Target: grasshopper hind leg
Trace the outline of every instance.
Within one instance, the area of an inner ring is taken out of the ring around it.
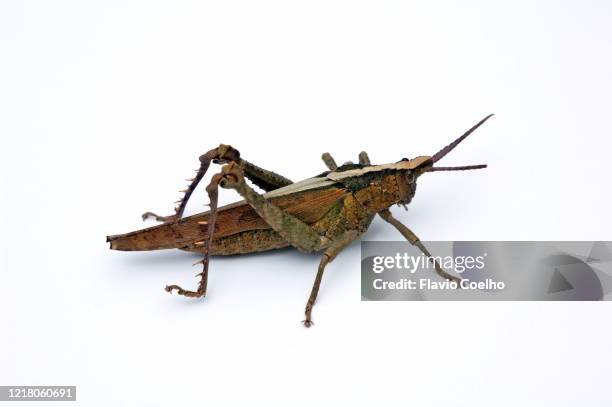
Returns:
[[[245,198],[256,210],[260,209],[266,213],[259,214],[267,221],[274,220],[271,225],[283,238],[289,237],[289,242],[306,250],[317,250],[327,241],[319,235],[307,225],[266,201],[265,199],[246,184],[244,177],[246,171],[244,163],[233,161],[223,166],[220,173],[214,175],[206,190],[210,200],[210,213],[206,227],[206,235],[203,242],[203,271],[199,275],[201,279],[196,291],[186,290],[177,285],[166,286],[166,291],[170,292],[177,291],[179,295],[191,297],[202,297],[206,295],[209,260],[213,247],[213,238],[217,214],[218,192],[219,187],[236,189],[242,195],[246,194]],[[292,223],[293,227],[287,236],[281,231],[276,229],[281,225],[286,226],[287,223]],[[295,234],[300,237],[307,235],[303,239],[291,240]],[[252,199],[256,199],[258,203],[254,204]]]
[[[165,290],[170,293],[176,290],[179,295],[198,298],[206,296],[209,264],[210,255],[212,246],[214,229],[217,215],[218,193],[218,187],[223,178],[223,174],[220,173],[213,176],[211,182],[206,188],[210,201],[210,215],[208,219],[206,236],[204,240],[203,253],[204,257],[201,262],[203,266],[202,272],[197,275],[201,277],[196,291],[186,290],[177,285],[169,285],[165,287]]]
[[[199,183],[203,178],[212,162],[227,162],[240,160],[240,155],[239,151],[228,145],[221,144],[220,146],[209,151],[199,157],[200,166],[196,171],[195,177],[187,180],[190,183],[186,190],[179,191],[185,195],[174,203],[179,205],[175,207],[175,213],[168,216],[161,216],[151,212],[146,212],[141,216],[144,221],[149,218],[153,218],[158,221],[163,222],[171,222],[176,221],[182,217],[188,201],[194,191]]]
[[[246,177],[258,186],[266,191],[269,191],[289,185],[293,183],[290,179],[271,171],[262,168],[241,158],[239,151],[228,145],[221,144],[217,147],[200,156],[200,166],[196,171],[195,177],[187,180],[190,183],[186,189],[179,192],[185,194],[176,202],[175,213],[168,216],[161,216],[151,212],[145,212],[142,216],[143,221],[152,218],[161,222],[171,222],[176,221],[182,217],[188,201],[195,189],[206,173],[211,163],[221,164],[234,163],[241,167]]]

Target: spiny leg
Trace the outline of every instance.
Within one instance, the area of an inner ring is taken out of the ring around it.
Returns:
[[[459,285],[461,279],[450,274],[443,270],[436,260],[422,243],[416,234],[394,217],[388,209],[386,209],[378,213],[384,220],[392,225],[413,245],[417,247],[426,255],[428,259],[432,260],[436,271],[443,278],[457,282]]]
[[[293,183],[290,179],[271,171],[262,168],[245,160],[242,159],[237,162],[243,170],[246,177],[252,182],[267,192],[289,185]]]
[[[175,214],[168,216],[160,216],[152,212],[147,212],[142,215],[143,220],[151,217],[161,222],[169,222],[178,220],[182,216],[188,201],[193,192],[205,174],[211,162],[222,164],[231,162],[235,162],[239,164],[247,177],[254,183],[266,191],[276,189],[291,184],[292,181],[282,176],[271,171],[266,170],[240,158],[239,151],[228,145],[221,144],[220,146],[207,152],[200,157],[200,168],[196,169],[196,177],[187,180],[190,184],[187,189],[180,191],[185,194],[180,200],[175,202],[178,206],[175,209]]]
[[[200,276],[200,281],[197,290],[195,291],[186,290],[177,285],[169,285],[165,287],[165,290],[171,294],[175,289],[179,295],[190,297],[203,297],[206,295],[210,254],[217,215],[218,193],[218,186],[222,179],[224,174],[221,173],[214,175],[206,190],[210,200],[210,214],[207,225],[207,235],[205,235],[203,250],[204,257],[202,261],[203,271],[196,276]]]
[[[199,157],[200,162],[200,166],[196,171],[196,176],[191,179],[187,179],[190,183],[186,190],[179,191],[185,194],[180,200],[174,203],[180,204],[175,209],[175,214],[167,216],[160,216],[152,212],[147,212],[142,215],[143,220],[152,217],[161,222],[170,222],[179,220],[184,212],[188,201],[198,184],[205,175],[210,165],[213,160],[234,161],[240,159],[240,153],[235,149],[228,145],[221,144],[220,146],[207,152]]]
[[[267,224],[278,233],[290,244],[300,250],[309,252],[322,249],[328,245],[330,241],[327,237],[322,236],[309,225],[275,205],[266,199],[260,194],[255,191],[245,182],[242,169],[236,163],[229,163],[222,168],[223,177],[220,183],[221,187],[235,189]]]
[[[332,261],[340,252],[343,249],[356,239],[360,235],[355,231],[348,231],[341,236],[338,240],[333,241],[332,245],[326,249],[319,264],[317,274],[305,310],[305,320],[302,321],[305,327],[311,327],[313,323],[311,316],[313,307],[316,301],[323,275],[326,265]]]

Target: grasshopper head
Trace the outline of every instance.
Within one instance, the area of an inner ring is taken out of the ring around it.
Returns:
[[[395,164],[397,170],[401,170],[397,172],[398,182],[398,186],[400,190],[399,204],[408,204],[411,200],[415,193],[416,187],[416,179],[425,172],[448,171],[470,170],[486,168],[487,164],[449,167],[445,167],[435,166],[435,163],[441,159],[451,151],[468,136],[492,116],[492,114],[487,116],[454,141],[442,149],[432,156],[420,156],[413,159],[404,158],[399,162]]]

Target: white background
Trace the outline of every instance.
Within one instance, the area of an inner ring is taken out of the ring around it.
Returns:
[[[305,2],[5,1],[0,4],[0,222],[0,385],[78,385],[78,406],[156,405],[420,405],[610,405],[610,303],[360,303],[359,244],[351,245],[327,270],[314,314],[315,326],[308,331],[299,324],[319,258],[290,251],[212,260],[208,298],[194,301],[163,292],[169,282],[195,287],[198,256],[176,251],[129,253],[109,251],[105,236],[144,227],[139,217],[146,209],[168,214],[201,154],[222,142],[236,146],[245,158],[297,181],[325,170],[319,155],[328,150],[340,162],[354,160],[363,148],[377,164],[436,152],[489,112],[497,115],[439,164],[490,164],[486,171],[423,175],[409,212],[394,208],[396,215],[426,240],[610,240],[610,124],[612,7],[608,1],[524,1]],[[376,219],[366,239],[400,240],[396,230]],[[206,197],[198,191],[188,212],[201,211]],[[235,193],[222,190],[222,203],[238,199]]]

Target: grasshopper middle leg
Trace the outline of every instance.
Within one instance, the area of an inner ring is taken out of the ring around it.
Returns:
[[[329,170],[333,171],[337,170],[338,166],[336,162],[330,153],[326,152],[322,154],[322,159]],[[359,164],[363,166],[367,166],[371,165],[371,163],[368,155],[364,150],[358,155],[358,160]],[[350,161],[344,164],[352,164]]]
[[[313,251],[325,249],[319,265],[318,270],[310,296],[305,309],[305,315],[304,326],[309,327],[313,324],[311,319],[312,309],[316,300],[326,265],[334,259],[338,253],[358,237],[360,233],[355,230],[349,230],[332,239],[321,235],[309,225],[274,205],[247,185],[244,180],[239,167],[232,164],[228,164],[222,168],[225,176],[220,183],[222,187],[235,189],[255,210],[270,226],[293,246],[303,251]]]
[[[322,154],[322,159],[329,170],[334,171],[338,168],[338,166],[333,158],[330,153],[326,152]]]
[[[355,231],[347,231],[339,238],[333,241],[331,245],[326,249],[319,264],[317,273],[305,310],[305,320],[302,321],[305,327],[311,327],[313,324],[311,317],[313,307],[316,301],[325,268],[345,247],[358,238],[359,233]]]

